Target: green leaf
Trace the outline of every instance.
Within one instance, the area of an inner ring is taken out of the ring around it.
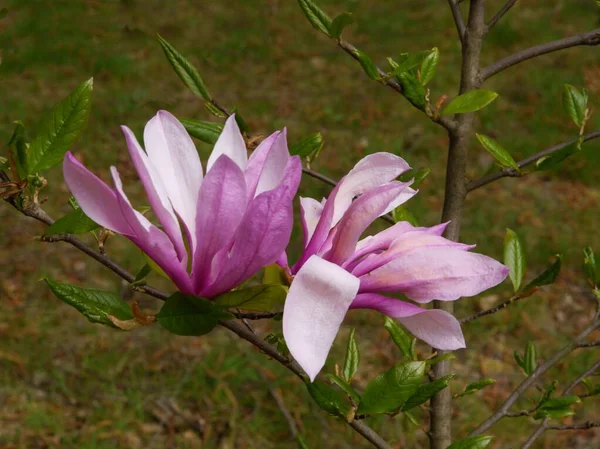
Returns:
[[[525,371],[525,362],[520,354],[516,351],[515,351],[513,355],[515,360],[516,361],[518,366],[524,371]]]
[[[527,285],[524,289],[526,291],[534,287],[539,287],[547,285],[554,283],[558,276],[560,272],[562,263],[562,255],[558,254],[554,263],[549,267],[542,273]]]
[[[324,142],[321,133],[316,133],[308,136],[302,139],[294,144],[290,146],[289,151],[291,155],[297,155],[301,157],[309,157],[314,160],[321,150],[323,146]]]
[[[591,247],[587,247],[583,250],[584,252],[584,259],[583,268],[587,278],[592,285],[596,286],[598,282],[597,268],[596,264],[594,251]]]
[[[409,182],[412,178],[413,182],[412,187],[414,188],[422,182],[428,177],[432,170],[428,168],[422,169],[412,169],[407,172],[402,174],[400,178],[401,182]]]
[[[561,418],[575,414],[575,411],[570,408],[571,405],[581,402],[580,398],[577,396],[571,395],[573,396],[563,396],[547,400],[537,410],[533,417],[536,419],[540,419],[545,417],[554,418]]]
[[[569,84],[565,84],[562,92],[563,107],[568,115],[578,128],[581,127],[584,122],[588,99],[588,93],[586,89],[579,90],[579,89]]]
[[[25,140],[25,131],[24,124],[20,121],[15,121],[16,126],[12,136],[8,143],[9,151],[12,150],[13,160],[16,165],[19,179],[25,179],[28,173],[27,166],[27,159],[28,145]]]
[[[44,119],[35,138],[29,147],[27,165],[29,175],[49,168],[61,162],[65,154],[78,137],[87,123],[91,107],[91,97],[93,86],[93,78],[91,78],[80,85],[68,96],[55,106],[52,110]]]
[[[178,76],[187,87],[196,95],[210,102],[211,97],[200,75],[194,66],[168,42],[159,35],[158,34],[158,39],[166,57]]]
[[[534,343],[530,341],[527,345],[524,356],[524,370],[527,375],[531,375],[535,371],[537,367],[537,351],[536,347]]]
[[[425,102],[426,92],[424,87],[414,74],[407,72],[403,72],[396,75],[398,81],[402,88],[402,94],[412,105],[421,110],[425,110]]]
[[[328,36],[330,36],[330,31],[332,24],[331,20],[327,14],[316,5],[313,1],[309,0],[298,0],[298,2],[305,15],[314,28],[322,32]]]
[[[477,89],[465,93],[455,98],[446,106],[442,112],[442,115],[449,115],[454,114],[475,112],[483,108],[496,99],[498,94],[494,92],[481,89]]]
[[[541,419],[545,418],[560,419],[565,417],[574,415],[576,412],[569,407],[561,407],[563,408],[545,409],[541,409],[537,411],[533,416],[534,419]]]
[[[134,319],[133,314],[128,304],[122,300],[119,296],[111,292],[94,289],[89,289],[77,287],[66,283],[55,282],[46,278],[44,280],[55,295],[61,300],[75,308],[87,318],[90,322],[101,324],[117,328],[110,319],[109,315],[113,316],[120,320],[127,320]]]
[[[94,230],[101,227],[91,219],[80,209],[76,209],[59,219],[46,229],[43,235],[62,234],[83,234]]]
[[[425,360],[425,364],[432,366],[443,361],[456,359],[456,355],[453,353],[448,353],[440,355],[439,355],[429,359]]]
[[[526,267],[526,259],[523,245],[520,239],[516,233],[507,227],[504,242],[504,263],[509,269],[509,276],[512,282],[515,292],[519,291],[522,282]]]
[[[410,362],[396,365],[378,376],[369,382],[362,396],[360,404],[358,409],[358,413],[365,414],[380,414],[392,412],[402,407],[410,397],[414,395],[418,389],[423,377],[426,364],[422,362]]]
[[[350,333],[348,343],[343,371],[343,378],[349,383],[358,369],[360,360],[360,356],[359,349],[356,342],[355,337],[355,329],[353,328]]]
[[[215,144],[223,129],[223,124],[197,120],[186,118],[179,118],[180,121],[191,136],[209,144]]]
[[[455,397],[462,397],[467,395],[472,394],[488,386],[496,383],[496,379],[486,378],[469,384],[465,387],[464,391]]]
[[[305,442],[303,438],[299,433],[296,437],[296,441],[298,445],[298,449],[309,449]]]
[[[242,133],[248,133],[249,129],[249,127],[247,123],[244,119],[242,115],[237,111],[237,107],[233,108],[233,112],[235,115],[235,120],[239,128]]]
[[[420,71],[420,80],[423,86],[432,80],[436,72],[439,61],[439,49],[435,46],[431,51],[429,55],[424,58],[421,64]]]
[[[395,208],[392,213],[393,218],[396,223],[403,221],[408,222],[414,226],[418,226],[418,221],[414,215],[407,209],[401,205]]]
[[[331,382],[335,384],[343,390],[356,404],[360,402],[360,397],[358,394],[351,386],[347,381],[338,376],[334,374],[327,374],[327,376]]]
[[[141,252],[146,262],[153,272],[166,279],[170,279],[169,277],[159,265],[151,258],[145,253]]]
[[[555,379],[549,386],[544,389],[543,394],[539,402],[538,403],[538,408],[542,406],[545,402],[549,400],[556,390],[558,383]]]
[[[394,61],[392,58],[387,58],[389,64],[392,70],[392,75],[396,76],[402,73],[410,72],[412,75],[416,75],[416,70],[414,70],[417,66],[421,65],[426,57],[431,53],[431,50],[424,50],[414,54],[404,53],[400,54],[399,62]]]
[[[555,168],[562,162],[569,157],[573,155],[579,151],[578,143],[574,143],[555,152],[536,161],[535,166],[535,170],[539,171],[550,170]]]
[[[239,308],[247,310],[260,311],[272,311],[278,305],[284,303],[288,289],[284,285],[278,284],[267,285],[263,284],[248,287],[228,292],[218,296],[214,300],[215,303],[223,307],[230,308]]]
[[[384,315],[384,327],[389,333],[393,341],[403,354],[403,355],[411,360],[416,360],[416,356],[414,344],[415,339],[400,326],[397,321]]]
[[[288,281],[285,274],[285,270],[277,264],[272,264],[266,267],[265,266],[262,282],[264,284],[276,284],[287,285]]]
[[[206,101],[204,105],[208,112],[212,115],[218,118],[225,118],[228,116],[224,113],[212,103],[210,101]]]
[[[505,148],[501,146],[499,142],[492,138],[481,134],[476,134],[477,138],[484,148],[499,162],[501,166],[506,167],[512,168],[518,172],[520,169],[515,160]]]
[[[182,294],[178,292],[172,295],[167,299],[156,318],[160,325],[168,331],[176,335],[189,336],[197,336],[207,334],[217,325],[220,320],[232,319],[232,315],[228,313],[220,306],[209,300],[192,296]]]
[[[430,382],[420,385],[415,393],[411,396],[408,399],[402,407],[402,411],[406,411],[416,407],[424,403],[440,391],[447,387],[450,380],[456,375],[452,374],[453,375],[448,375]]]
[[[142,267],[136,274],[133,283],[140,282],[150,274],[152,270],[149,264],[145,263]]]
[[[565,396],[562,396],[545,401],[541,406],[540,409],[550,409],[561,408],[575,404],[581,402],[581,400],[578,396],[574,395],[569,395]]]
[[[370,79],[375,80],[379,80],[380,78],[379,72],[376,65],[370,58],[370,57],[360,50],[356,49],[355,48],[354,52],[360,64],[364,71]]]
[[[331,37],[336,39],[340,39],[343,29],[347,26],[353,23],[354,21],[352,13],[346,12],[341,14],[334,18],[331,24],[330,29],[330,33]]]
[[[346,397],[342,393],[323,382],[317,381],[305,384],[308,391],[311,396],[320,408],[332,415],[344,417],[351,411],[351,407]]]
[[[493,438],[492,436],[479,435],[477,436],[468,437],[458,440],[454,441],[447,449],[484,449],[489,445]]]

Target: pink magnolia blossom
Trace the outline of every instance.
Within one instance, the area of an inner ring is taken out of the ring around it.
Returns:
[[[394,179],[411,168],[402,158],[386,153],[376,153],[363,158],[335,187],[327,200],[319,202],[310,198],[301,198],[305,245],[301,259],[290,269],[295,276],[286,299],[283,318],[283,332],[290,351],[312,380],[323,367],[331,345],[349,308],[373,309],[394,318],[418,338],[439,349],[454,350],[466,346],[459,322],[450,314],[444,311],[421,308],[413,303],[386,296],[380,293],[400,293],[413,302],[426,303],[433,300],[452,301],[464,296],[473,296],[502,282],[507,277],[508,269],[498,262],[484,255],[468,252],[473,246],[450,241],[441,236],[447,224],[426,228],[413,226],[406,222],[400,222],[378,234],[359,240],[369,225],[378,217],[394,209],[418,193],[407,184]]]
[[[100,225],[125,236],[143,250],[173,281],[181,292],[210,298],[232,289],[252,276],[262,267],[275,262],[288,244],[292,228],[292,200],[297,190],[301,174],[301,163],[299,157],[289,157],[285,130],[276,132],[263,141],[249,158],[243,138],[233,116],[229,118],[207,162],[205,175],[195,146],[182,124],[167,111],[159,111],[146,125],[144,132],[144,151],[129,128],[122,126],[131,158],[146,192],[149,203],[162,229],[152,223],[132,206],[124,191],[117,169],[111,166],[114,188],[110,187],[87,169],[69,152],[65,157],[63,166],[65,181],[84,212]]]

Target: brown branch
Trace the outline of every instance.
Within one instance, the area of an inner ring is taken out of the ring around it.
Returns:
[[[600,427],[600,422],[596,421],[589,421],[580,424],[566,425],[559,425],[547,426],[547,430],[561,430],[559,431],[568,430],[587,430],[593,428]]]
[[[487,315],[493,314],[505,308],[521,299],[526,298],[532,295],[538,289],[534,289],[536,290],[521,293],[513,296],[506,301],[496,306],[477,313],[459,320],[460,323],[463,324],[470,322]]]
[[[489,32],[502,17],[516,4],[517,0],[509,0],[492,18],[487,25],[486,30],[486,32]]]
[[[562,348],[549,359],[537,367],[535,371],[523,381],[511,395],[507,399],[501,407],[477,427],[470,435],[478,435],[484,432],[507,415],[509,409],[520,397],[530,387],[547,371],[555,365],[566,356],[572,352],[586,337],[596,329],[600,327],[600,319],[597,315],[590,325],[579,334],[569,343]],[[565,392],[567,395],[576,384],[573,384]]]
[[[448,0],[449,5],[452,13],[455,24],[460,41],[463,42],[466,28],[460,9],[458,0]]]
[[[581,348],[586,348],[600,346],[600,340],[595,340],[597,341],[587,342],[583,342],[578,344],[578,347]]]
[[[518,52],[504,58],[484,68],[481,74],[481,81],[485,81],[494,75],[524,61],[543,55],[548,54],[553,52],[578,46],[594,46],[600,44],[600,27],[589,32],[582,34],[544,43]]]
[[[236,311],[231,313],[238,319],[253,320],[270,319],[275,317],[281,314],[281,312],[242,312]]]
[[[474,190],[504,177],[521,177],[523,174],[511,168],[506,168],[501,171],[483,177],[477,180],[472,181],[467,184],[467,191],[470,192]],[[518,167],[522,168],[532,164],[544,157],[550,155],[571,145],[576,143],[579,138],[576,138],[554,146],[539,152],[522,160],[517,163]],[[586,142],[600,137],[600,131],[596,131],[582,136],[583,142]]]
[[[403,95],[404,88],[392,77],[389,77],[388,74],[378,67],[377,70],[382,83],[399,93]],[[338,42],[338,46],[341,48],[355,60],[359,61],[357,53],[358,49],[351,44],[341,39]],[[454,129],[456,125],[454,121],[446,117],[430,116],[430,120],[440,125],[448,130]],[[417,108],[423,112],[421,108],[417,107]]]

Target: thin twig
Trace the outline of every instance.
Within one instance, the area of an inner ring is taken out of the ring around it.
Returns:
[[[281,314],[281,312],[245,312],[235,311],[231,313],[238,319],[247,320],[252,320],[271,319]]]
[[[536,290],[527,292],[515,295],[506,301],[492,308],[490,308],[459,320],[460,323],[463,324],[473,321],[484,316],[492,314],[497,312],[505,308],[519,300],[531,296],[535,291]]]
[[[518,52],[504,58],[484,68],[481,73],[481,82],[485,81],[494,75],[511,67],[529,59],[557,51],[578,46],[594,46],[600,44],[600,27],[589,32],[582,34],[544,43]]]
[[[579,348],[586,348],[600,346],[600,340],[596,340],[596,341],[587,342],[583,342],[579,344],[578,345]]]
[[[464,36],[466,29],[465,23],[460,10],[459,3],[457,0],[448,0],[449,5],[452,13],[455,24],[460,41],[463,42]]]
[[[600,422],[596,421],[589,421],[580,424],[566,425],[559,425],[547,426],[547,430],[587,430],[593,428],[600,427]]]
[[[512,168],[506,168],[501,171],[483,177],[477,180],[472,181],[467,184],[467,191],[470,192],[474,190],[504,177],[519,177],[523,175]],[[554,146],[539,152],[522,160],[517,163],[518,167],[522,168],[532,164],[544,157],[552,154],[569,146],[577,142],[579,138],[576,138]],[[586,142],[600,137],[600,130],[582,136],[583,142]]]
[[[500,19],[516,4],[517,0],[510,0],[503,6],[504,7],[495,14],[492,18],[487,25],[487,31],[491,30]]]

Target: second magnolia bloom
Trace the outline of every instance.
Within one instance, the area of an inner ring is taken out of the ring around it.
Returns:
[[[84,212],[100,225],[129,238],[171,278],[181,292],[210,298],[232,289],[248,279],[264,266],[274,263],[285,249],[289,241],[293,224],[292,202],[299,184],[301,173],[301,159],[289,156],[285,130],[276,132],[264,140],[248,159],[245,143],[233,116],[229,118],[208,160],[205,174],[195,146],[182,124],[167,111],[159,111],[147,124],[144,130],[145,152],[129,128],[122,126],[131,158],[146,192],[151,207],[162,228],[157,227],[132,206],[124,191],[120,177],[115,167],[110,168],[115,188],[111,188],[88,170],[69,152],[65,157],[63,167],[66,182]]]
[[[473,296],[502,282],[508,274],[508,268],[484,255],[468,252],[473,246],[450,241],[442,237],[446,224],[425,228],[415,227],[405,222],[400,222],[380,233],[360,240],[361,236],[372,222],[417,194],[409,185],[394,179],[411,168],[402,158],[386,153],[377,153],[365,157],[335,187],[327,200],[319,201],[301,197],[305,243],[304,253],[291,270],[295,277],[286,300],[283,319],[283,333],[290,352],[313,380],[324,365],[331,345],[349,308],[374,309],[397,320],[418,338],[439,349],[452,350],[466,346],[459,322],[447,312],[422,308],[412,303],[386,296],[380,293],[401,293],[414,302],[425,303],[435,300],[452,301],[464,296]]]

